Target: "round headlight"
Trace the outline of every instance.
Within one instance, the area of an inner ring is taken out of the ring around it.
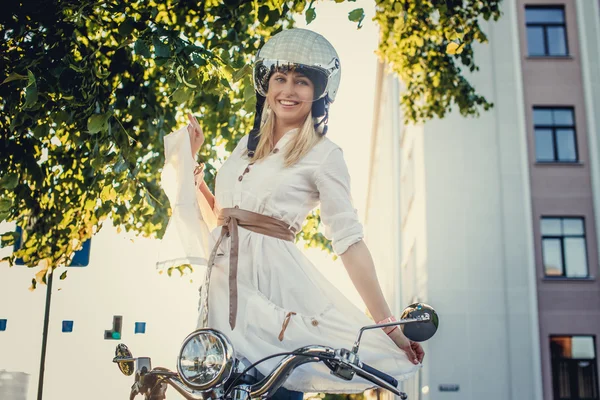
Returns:
[[[188,336],[183,342],[177,362],[177,366],[178,372],[182,380],[190,387],[197,390],[205,390],[213,388],[225,382],[229,377],[233,369],[234,361],[234,350],[232,345],[225,335],[218,331],[213,329],[199,329]]]

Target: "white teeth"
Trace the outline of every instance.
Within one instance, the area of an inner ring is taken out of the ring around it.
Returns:
[[[280,101],[280,104],[284,105],[293,106],[293,105],[297,105],[299,103],[288,101]]]

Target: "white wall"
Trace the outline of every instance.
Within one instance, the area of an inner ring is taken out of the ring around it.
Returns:
[[[402,262],[397,273],[401,277],[400,290],[401,304],[416,298],[432,305],[440,314],[440,325],[437,335],[424,345],[427,356],[420,380],[408,382],[404,387],[412,399],[474,400],[541,399],[541,376],[531,212],[521,69],[515,2],[503,2],[503,16],[497,23],[482,23],[491,43],[475,47],[476,58],[481,70],[468,79],[496,106],[478,118],[463,118],[455,109],[443,120],[433,120],[421,126],[401,126],[400,169],[402,175],[412,168],[414,172],[412,185],[404,179],[391,184],[404,199],[412,197],[406,193],[414,190],[411,203],[403,205],[400,228]],[[380,177],[372,173],[371,197],[383,205]],[[401,109],[382,111],[380,122],[401,117]],[[438,385],[459,384],[459,392],[441,392]],[[389,103],[391,95],[382,90],[380,96]],[[378,156],[376,165],[385,165]]]
[[[127,344],[135,356],[151,356],[154,366],[175,367],[175,361],[182,339],[196,327],[197,289],[201,277],[193,275],[180,278],[177,272],[171,278],[158,274],[154,267],[156,252],[155,242],[126,233],[118,234],[114,228],[105,223],[104,227],[92,240],[90,266],[82,268],[68,268],[67,279],[61,282],[55,275],[51,305],[44,385],[44,399],[103,399],[127,396],[134,378],[123,376],[112,361],[116,344],[122,342]],[[0,318],[8,318],[7,330],[0,333],[0,370],[19,371],[30,374],[28,399],[37,399],[37,391],[46,287],[40,284],[34,292],[27,291],[35,271],[24,267],[8,269],[6,265],[0,265]],[[123,315],[122,340],[104,340],[104,331],[112,328],[113,315]],[[73,333],[62,333],[62,320],[74,320]],[[134,322],[146,322],[146,333],[134,335]],[[12,225],[4,223],[2,232],[12,229]],[[4,257],[11,249],[2,249]],[[180,398],[171,391],[171,398]]]
[[[531,216],[520,65],[514,2],[504,2],[503,6],[504,16],[496,23],[482,25],[489,37],[490,45],[475,46],[475,55],[481,70],[470,78],[477,90],[495,103],[495,107],[478,118],[464,119],[455,111],[442,121],[436,120],[427,123],[423,132],[424,147],[425,195],[427,242],[428,299],[439,311],[441,320],[438,338],[430,343],[430,399],[541,399],[537,307],[534,274]],[[456,393],[439,393],[438,384],[460,384],[460,391]]]

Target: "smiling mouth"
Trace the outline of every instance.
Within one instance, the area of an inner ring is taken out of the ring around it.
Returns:
[[[295,106],[299,104],[298,102],[284,100],[280,100],[279,103],[283,106],[288,107]]]

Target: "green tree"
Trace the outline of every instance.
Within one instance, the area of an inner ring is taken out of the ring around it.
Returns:
[[[21,249],[5,259],[11,264],[17,256],[32,267],[45,260],[47,270],[69,262],[74,252],[110,218],[114,225],[147,236],[162,237],[170,212],[167,198],[157,184],[164,158],[162,144],[164,136],[183,123],[184,111],[199,113],[207,139],[199,158],[207,164],[206,181],[213,182],[215,161],[220,161],[216,148],[223,147],[230,152],[239,138],[249,131],[252,123],[255,99],[250,76],[252,56],[270,36],[292,25],[294,16],[303,13],[308,23],[316,17],[314,1],[258,0],[153,1],[149,0],[58,0],[41,2],[7,2],[0,17],[0,71],[3,81],[0,87],[0,149],[0,221],[15,221],[25,229]],[[443,115],[455,102],[463,115],[476,114],[478,106],[489,107],[462,76],[457,61],[474,70],[471,42],[486,40],[477,23],[479,18],[499,17],[498,1],[460,1],[377,1],[376,20],[382,28],[380,55],[408,84],[409,93],[402,100],[410,118],[415,121]],[[318,232],[319,216],[317,211],[308,220],[300,237],[309,245],[331,250],[329,242]],[[13,231],[1,234],[1,246],[11,246],[17,238]],[[360,7],[347,16],[361,27],[365,12]],[[445,52],[450,39],[464,42],[457,51]],[[37,275],[43,281],[45,270]]]

